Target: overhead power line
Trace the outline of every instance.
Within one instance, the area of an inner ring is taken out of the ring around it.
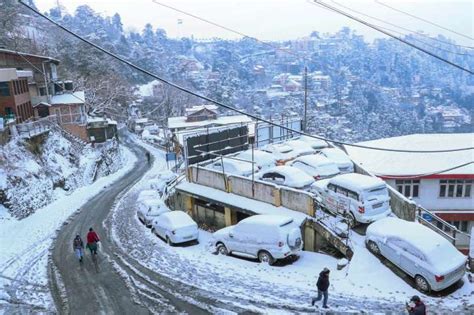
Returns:
[[[372,24],[352,15],[340,9],[334,7],[323,2],[319,0],[314,0],[314,2],[310,2],[310,4],[324,8],[328,9],[334,12],[347,17],[362,24],[367,26],[380,32],[405,44],[410,46],[418,50],[439,60],[454,67],[466,72],[474,76],[474,72],[469,69],[463,67],[440,56],[427,50],[416,45],[404,39],[394,35],[391,33],[384,30],[379,27]]]
[[[441,153],[474,150],[474,147],[470,147],[441,150],[408,150],[373,147],[355,144],[329,139],[319,136],[311,135],[301,131],[295,130],[286,126],[278,124],[270,120],[261,118],[255,115],[247,113],[234,107],[227,105],[178,85],[146,70],[119,56],[88,40],[65,27],[28,5],[21,0],[18,0],[21,4],[64,31],[78,39],[92,46],[98,50],[113,58],[118,60],[136,70],[150,76],[183,92],[202,99],[216,105],[252,118],[258,121],[264,122],[270,125],[275,126],[292,133],[299,135],[304,135],[313,138],[341,145],[345,145],[365,149],[394,152],[417,153]]]
[[[374,16],[369,15],[342,4],[338,2],[331,0],[331,2],[337,5],[350,11],[375,20],[383,23],[414,34],[417,34],[421,36],[430,40],[438,42],[445,45],[449,45],[461,48],[468,48],[472,49],[474,47],[468,46],[459,45],[432,37],[428,36],[424,33],[415,31],[398,25],[379,18]],[[461,55],[474,56],[470,54],[466,53],[461,53],[452,51],[435,46],[431,45],[420,40],[416,40],[426,44],[432,47],[451,53]],[[400,32],[388,29],[393,32],[403,35],[407,35]],[[378,26],[382,28],[384,27]]]
[[[412,175],[387,175],[375,173],[373,173],[374,175],[385,178],[386,179],[415,179],[423,177],[442,174],[452,170],[458,169],[467,166],[471,164],[474,164],[474,160],[466,163],[449,168],[438,171],[427,173]]]
[[[474,38],[458,32],[428,20],[421,17],[416,16],[412,14],[393,7],[386,4],[377,0],[375,0],[376,3],[383,6],[395,11],[406,15],[422,21],[429,24],[437,27],[450,32],[466,38],[469,39],[474,40]]]

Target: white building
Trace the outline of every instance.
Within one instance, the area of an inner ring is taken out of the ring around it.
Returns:
[[[354,161],[362,166],[367,170],[382,178],[390,185],[406,196],[412,198],[416,203],[433,212],[443,219],[458,227],[461,231],[469,232],[474,225],[474,150],[470,150],[441,153],[404,153],[373,150],[351,147],[347,147],[348,153]],[[395,149],[428,151],[426,150],[446,150],[470,147],[474,147],[474,134],[417,134],[376,140],[358,143],[358,144],[375,147]]]

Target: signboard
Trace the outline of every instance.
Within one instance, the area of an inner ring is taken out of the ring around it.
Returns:
[[[422,216],[422,218],[429,222],[431,222],[433,220],[432,216],[428,213],[423,213]]]
[[[168,152],[170,153],[166,153],[166,159],[167,163],[169,161],[175,161],[176,159],[176,153],[174,152]]]

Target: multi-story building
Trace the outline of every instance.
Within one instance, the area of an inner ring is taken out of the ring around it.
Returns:
[[[32,77],[31,71],[21,71],[14,68],[5,68],[0,70],[0,116],[4,117],[7,120],[11,120],[20,123],[25,121],[33,117],[33,109],[29,90],[28,79]]]
[[[391,186],[407,197],[411,198],[415,202],[455,226],[461,231],[469,233],[474,225],[474,166],[473,161],[474,149],[467,150],[437,153],[412,153],[371,150],[353,147],[347,147],[348,152],[353,160],[375,175],[381,177]],[[474,133],[464,134],[417,134],[376,140],[358,143],[367,146],[382,148],[407,150],[430,151],[447,150],[473,147],[474,141]]]

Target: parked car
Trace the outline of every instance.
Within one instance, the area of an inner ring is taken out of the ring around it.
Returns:
[[[340,173],[338,166],[332,161],[323,156],[319,155],[306,155],[297,158],[289,163],[290,166],[297,168],[303,171],[314,178],[316,180],[318,180],[332,177]]]
[[[295,223],[293,218],[279,215],[254,215],[239,222],[238,224],[221,229],[213,234],[213,241],[218,253],[224,255],[233,254],[238,256],[256,258],[261,262],[272,265],[275,261],[289,257],[294,257],[298,255],[302,249],[303,245],[301,233],[299,226]]]
[[[178,211],[173,211],[167,212],[159,216],[153,221],[152,228],[152,232],[158,236],[162,238],[170,245],[192,241],[198,239],[198,226],[188,214],[182,211],[176,210]]]
[[[147,184],[150,190],[156,190],[160,195],[160,196],[167,192],[167,186],[171,184],[178,176],[176,173],[169,171],[165,171],[161,173],[160,173],[155,177],[147,181]]]
[[[324,208],[333,213],[344,215],[347,217],[349,226],[353,226],[359,223],[369,223],[387,217],[391,212],[389,203],[390,199],[385,182],[375,177],[354,173],[350,173],[336,176],[328,179],[317,181],[311,186],[311,191],[315,193]]]
[[[461,253],[448,241],[439,234],[417,222],[411,222],[396,218],[385,218],[369,225],[366,234],[366,245],[371,252],[377,255],[381,255],[386,258],[413,278],[417,289],[423,292],[438,291],[445,289],[455,283],[463,277],[465,272],[466,257]]]
[[[145,224],[147,227],[151,227],[154,219],[163,214],[170,211],[170,210],[166,205],[163,200],[159,199],[145,199],[138,202],[137,215],[141,222]]]
[[[257,174],[257,178],[261,180],[273,183],[279,185],[286,186],[299,189],[308,189],[315,180],[310,176],[301,170],[297,168],[290,166],[282,165],[284,166],[277,166],[261,172]]]
[[[147,199],[155,199],[160,197],[160,196],[156,190],[151,189],[147,189],[140,192],[137,198],[137,202],[140,202]]]
[[[290,146],[286,144],[282,143],[276,143],[274,144],[269,144],[263,147],[262,150],[266,152],[268,152],[274,155],[277,160],[278,163],[283,163],[292,159],[298,156],[299,153],[296,151]]]
[[[290,140],[285,143],[287,145],[291,147],[297,154],[297,156],[312,154],[316,152],[316,150],[312,148],[311,144],[302,140],[294,139],[295,140]]]
[[[252,162],[246,162],[233,159],[224,157],[223,159],[219,158],[210,164],[205,167],[209,168],[219,172],[223,172],[223,171],[227,174],[231,174],[235,175],[246,176],[252,174]],[[256,172],[259,169],[255,169]]]
[[[353,163],[347,154],[345,154],[342,150],[335,148],[325,148],[320,150],[319,154],[320,154],[326,157],[336,163],[341,173],[349,173],[354,172],[354,165]]]
[[[296,139],[303,141],[307,143],[315,150],[320,150],[328,147],[328,143],[326,141],[319,139],[311,137],[304,135],[301,136]]]
[[[276,166],[277,160],[274,155],[268,152],[262,151],[254,148],[253,153],[253,160],[255,163],[254,167],[255,171],[264,170]],[[252,149],[236,153],[235,157],[247,161],[252,162]]]

